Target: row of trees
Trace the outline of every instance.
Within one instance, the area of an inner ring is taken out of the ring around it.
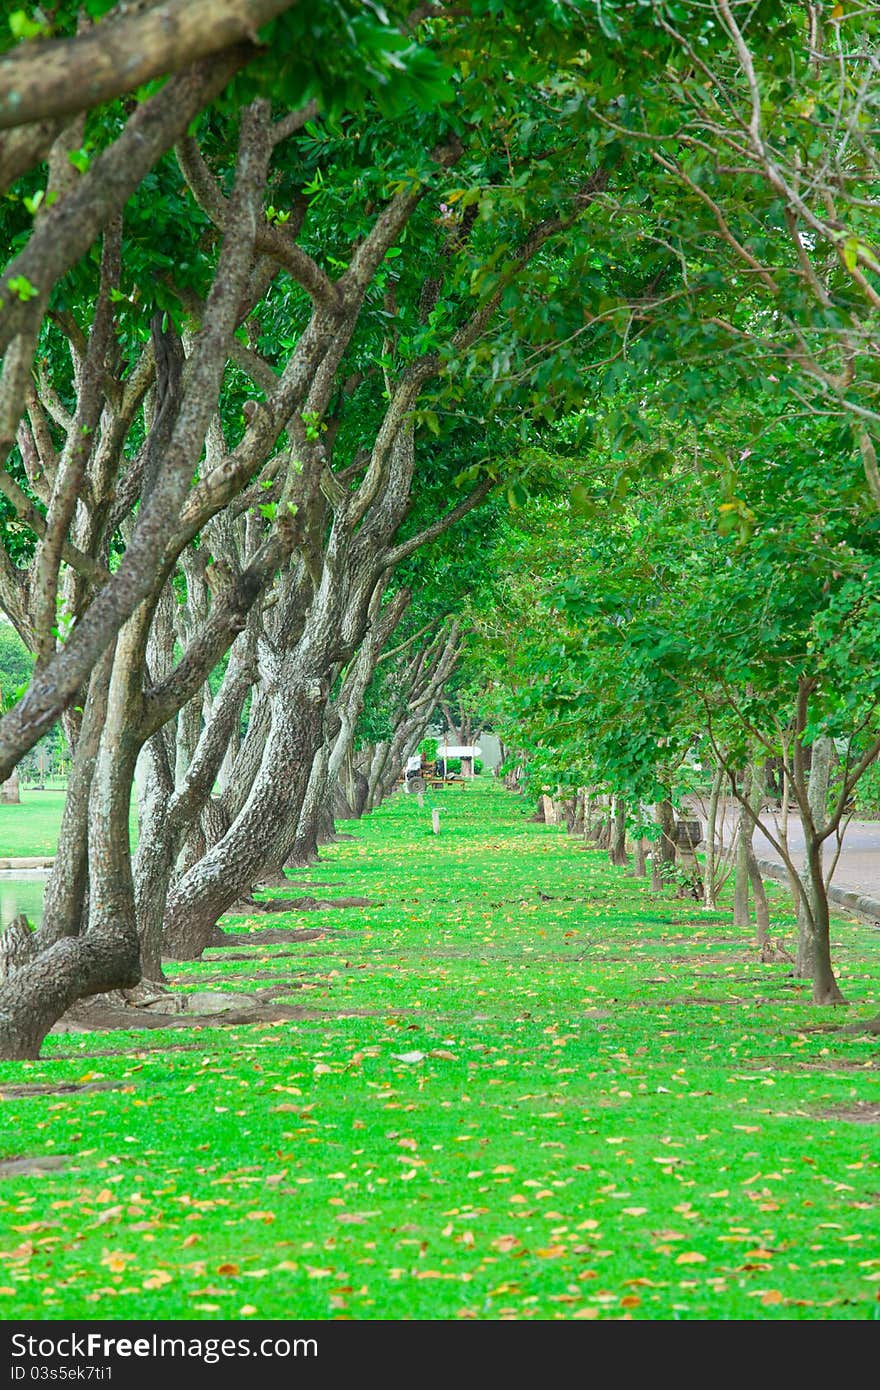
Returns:
[[[168,44],[168,15],[90,7],[95,23],[56,11],[56,37],[28,36],[5,59],[5,123],[29,157],[16,160],[6,227],[14,253],[0,285],[1,433],[10,457],[3,477],[8,543],[0,577],[3,606],[36,659],[32,682],[0,726],[0,767],[5,773],[60,714],[74,755],[61,833],[39,932],[23,940],[15,969],[0,991],[0,1053],[33,1056],[51,1024],[76,998],[160,975],[162,956],[196,957],[210,940],[219,916],[260,881],[311,854],[334,787],[364,806],[376,801],[422,733],[459,649],[455,624],[401,636],[388,684],[407,712],[360,770],[351,761],[353,730],[365,690],[407,607],[410,593],[395,571],[485,498],[498,480],[491,463],[512,416],[490,414],[493,326],[515,304],[527,323],[532,277],[545,249],[576,225],[604,178],[596,160],[558,149],[555,76],[577,37],[543,5],[514,17],[485,6],[454,16],[328,6],[318,19],[298,6],[257,4],[173,6],[179,41]],[[127,807],[139,768],[139,851],[130,855]],[[428,393],[461,401],[461,415],[442,430]],[[44,83],[47,61],[65,73],[61,106]],[[538,58],[536,24],[559,40]],[[476,458],[488,460],[462,487],[454,479]]]
[[[706,906],[715,906],[718,880],[730,866],[714,850],[722,835],[724,797],[738,803],[737,917],[746,922],[750,880],[757,898],[759,945],[767,944],[766,905],[751,843],[759,822],[786,864],[800,914],[797,973],[812,980],[816,1003],[841,1001],[831,959],[827,886],[845,824],[880,753],[880,714],[875,674],[880,653],[880,523],[864,484],[858,451],[846,429],[771,406],[758,416],[735,402],[699,428],[679,429],[660,459],[650,456],[655,440],[614,459],[608,440],[599,436],[576,509],[550,501],[519,522],[497,545],[494,590],[472,609],[480,640],[469,659],[485,679],[486,707],[529,771],[530,785],[566,789],[579,828],[597,821],[607,822],[613,861],[627,863],[622,837],[654,839],[655,867],[673,856],[672,809],[701,791],[708,825],[704,889]],[[798,870],[788,835],[790,813],[804,829],[805,864]]]
[[[603,797],[612,858],[622,862],[624,827],[659,837],[657,863],[671,860],[672,799],[694,785],[694,762],[708,775],[707,903],[714,902],[716,812],[723,790],[738,801],[737,917],[745,918],[750,880],[756,891],[760,935],[767,919],[750,840],[770,796],[779,814],[762,822],[786,864],[799,910],[798,974],[811,979],[816,1002],[840,1002],[829,946],[827,882],[842,828],[862,788],[871,800],[880,746],[876,684],[878,626],[877,509],[880,493],[876,459],[878,336],[876,13],[847,7],[747,7],[717,3],[703,9],[654,6],[652,16],[684,63],[623,71],[616,101],[605,103],[592,73],[585,88],[605,138],[633,172],[625,200],[607,192],[619,237],[618,259],[658,268],[643,293],[600,305],[608,331],[603,400],[587,423],[594,436],[571,497],[575,517],[557,506],[515,528],[496,552],[499,578],[491,604],[476,607],[492,712],[538,785],[584,787]],[[791,806],[803,824],[807,865],[798,872],[788,847],[787,814]],[[608,19],[614,37],[633,36],[634,11],[623,5]],[[558,431],[554,448],[569,451],[578,423],[570,419]],[[581,823],[583,792],[570,811]]]
[[[11,253],[0,281],[1,604],[36,661],[28,689],[0,721],[0,778],[61,718],[73,758],[60,842],[39,932],[23,938],[0,994],[0,1056],[34,1056],[48,1028],[76,998],[160,975],[162,956],[197,957],[229,906],[289,862],[307,862],[336,808],[366,810],[385,794],[438,704],[461,647],[457,600],[508,569],[506,548],[489,557],[503,506],[537,507],[550,549],[533,568],[531,599],[557,573],[570,588],[559,611],[569,645],[593,630],[590,603],[605,604],[613,632],[631,631],[636,593],[605,603],[615,553],[631,554],[625,483],[657,475],[656,515],[723,516],[752,527],[738,435],[756,400],[774,417],[766,474],[801,408],[834,458],[828,505],[862,514],[875,483],[877,268],[871,246],[873,16],[824,23],[816,6],[551,3],[362,7],[340,0],[319,10],[275,0],[173,0],[135,7],[95,0],[29,16],[20,10],[0,72],[2,223]],[[844,582],[826,575],[833,545],[809,546],[841,607],[826,603],[827,625],[861,612],[858,567],[871,549],[844,530]],[[674,746],[667,664],[645,661],[641,744]],[[610,744],[615,695],[570,665],[552,711],[601,700]],[[730,470],[707,471],[697,425],[733,392],[742,407],[718,424]],[[802,687],[790,758],[809,739],[823,695]],[[680,601],[652,570],[643,578],[657,622]],[[595,505],[601,568],[582,569],[583,529]],[[135,858],[128,843],[128,805],[137,778],[141,834]],[[858,698],[842,694],[859,739],[871,722]],[[717,559],[693,535],[696,573],[713,572]],[[858,626],[856,661],[868,654],[867,621]],[[505,657],[512,672],[523,658],[518,635]],[[559,496],[581,509],[572,530]],[[444,551],[438,541],[454,526],[462,538]],[[712,739],[729,749],[713,708]],[[747,700],[770,698],[755,676]],[[767,133],[771,106],[785,117]]]

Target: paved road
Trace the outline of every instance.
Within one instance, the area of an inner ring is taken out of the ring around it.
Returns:
[[[851,820],[844,831],[841,854],[833,872],[831,882],[833,886],[880,899],[880,821]],[[796,866],[801,867],[804,861],[804,837],[799,817],[789,813],[788,830],[789,851]],[[782,857],[762,832],[756,829],[753,843],[756,856],[782,864]],[[825,866],[832,862],[836,847],[836,839],[832,836],[825,846]],[[735,814],[732,809],[725,809],[725,837],[728,841]],[[764,813],[761,820],[775,836],[773,816],[769,813]],[[706,819],[704,811],[699,807],[694,807],[695,813],[701,816],[705,833]]]

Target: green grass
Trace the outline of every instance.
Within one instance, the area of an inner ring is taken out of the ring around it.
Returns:
[[[0,1210],[0,1314],[19,1318],[248,1319],[867,1319],[880,1311],[880,1173],[876,1126],[880,1105],[876,1038],[839,1030],[880,1005],[880,935],[865,924],[836,919],[833,950],[850,1008],[821,1012],[785,964],[763,964],[728,913],[651,892],[553,828],[528,822],[529,809],[485,779],[468,789],[439,791],[442,834],[430,834],[430,810],[401,795],[365,821],[341,826],[357,838],[328,847],[314,870],[295,873],[296,891],[368,896],[373,907],[226,921],[252,959],[223,962],[223,950],[168,970],[178,987],[255,989],[278,983],[304,1018],[271,1026],[53,1035],[38,1063],[0,1063],[0,1155],[67,1155],[66,1169],[3,1180]],[[333,929],[323,939],[261,946],[261,929],[289,924]],[[109,1083],[115,1088],[15,1096],[10,1086]],[[787,900],[773,889],[774,936],[793,933]]]
[[[66,794],[63,789],[39,789],[26,787],[20,791],[21,801],[16,805],[0,805],[0,857],[40,857],[55,854]],[[136,805],[133,798],[130,816],[130,833],[132,846],[137,843],[137,824]]]
[[[54,854],[65,800],[65,792],[61,790],[43,790],[25,788],[20,791],[21,801],[19,805],[0,805],[0,857],[40,857]]]

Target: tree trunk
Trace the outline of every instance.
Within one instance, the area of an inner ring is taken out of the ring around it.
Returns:
[[[11,976],[0,986],[0,1059],[17,1060],[37,1057],[47,1032],[77,1000],[96,993],[133,986],[141,979],[129,845],[129,805],[138,747],[134,733],[139,726],[131,708],[136,679],[140,678],[139,625],[132,619],[116,640],[115,651],[102,660],[114,663],[107,696],[107,713],[94,762],[88,817],[88,853],[90,888],[88,929],[80,936],[63,935]]]
[[[811,937],[810,955],[812,967],[812,1002],[819,1005],[837,1004],[845,1002],[836,980],[831,959],[829,902],[824,882],[822,860],[822,847],[815,836],[811,836],[807,847],[810,888],[810,901],[813,918]]]
[[[334,820],[350,820],[356,818],[354,810],[349,801],[338,780],[332,791],[331,812]]]
[[[368,791],[365,801],[365,811],[376,809],[384,796],[383,775],[388,759],[390,748],[390,740],[380,740],[375,744],[366,775]]]
[[[91,678],[71,767],[55,858],[44,896],[42,921],[37,936],[37,949],[41,950],[64,937],[78,937],[85,924],[88,895],[88,833],[89,799],[102,729],[106,720],[108,687],[112,668],[113,652],[112,647],[101,660]]]
[[[275,865],[300,814],[314,757],[321,743],[323,731],[324,699],[320,682],[312,680],[289,681],[272,698],[272,720],[261,766],[245,805],[221,840],[171,889],[166,907],[164,927],[164,953],[173,960],[198,959],[207,945],[219,917],[258,880],[267,867]]]
[[[257,685],[253,691],[250,713],[246,731],[237,755],[229,772],[226,784],[222,794],[222,804],[230,823],[235,819],[244,805],[260,768],[271,723],[271,703],[267,692]]]
[[[750,877],[749,870],[749,859],[754,828],[753,823],[745,807],[740,805],[738,818],[733,910],[733,924],[737,927],[745,927],[750,924],[749,903]],[[743,775],[742,795],[748,798],[751,794],[750,768]]]
[[[151,980],[162,981],[162,929],[169,886],[175,872],[185,873],[187,855],[200,845],[202,854],[219,841],[229,825],[221,803],[210,795],[232,732],[238,726],[243,703],[254,677],[255,617],[233,644],[224,678],[186,767],[177,765],[175,789],[165,731],[160,729],[147,745],[147,773],[140,803],[140,833],[135,865],[135,896],[144,976]]]
[[[707,910],[717,909],[716,852],[719,802],[724,781],[724,768],[719,764],[714,772],[709,801],[707,816],[705,868],[703,880],[704,906]]]
[[[652,891],[661,891],[669,865],[674,866],[676,857],[674,835],[675,813],[671,800],[665,799],[655,805],[655,818],[660,828],[659,838],[654,842],[654,851],[652,855],[652,870],[651,881]]]
[[[755,823],[750,817],[747,853],[747,870],[753,896],[755,911],[755,936],[756,944],[760,949],[769,943],[769,914],[766,890],[753,849]],[[763,791],[761,771],[755,764],[750,768],[749,793],[749,805],[753,815],[759,817],[763,800]]]
[[[164,980],[161,956],[161,934],[164,906],[176,856],[176,845],[168,827],[168,808],[174,790],[163,730],[159,730],[150,740],[144,751],[144,760],[147,766],[143,792],[139,800],[139,836],[135,864],[135,892],[142,957],[142,970],[145,978],[159,983]]]
[[[642,836],[638,836],[634,842],[634,857],[630,872],[631,876],[644,879],[647,875],[647,861],[648,841]]]
[[[352,795],[349,799],[355,819],[359,819],[367,812],[369,797],[369,785],[366,775],[357,768],[353,773],[352,780]]]
[[[285,858],[285,867],[306,867],[319,859],[319,837],[321,825],[320,814],[328,793],[329,753],[326,745],[315,754],[293,842]]]
[[[756,944],[759,948],[769,944],[769,911],[766,891],[763,879],[754,854],[750,845],[748,851],[748,873],[753,895],[755,910],[755,936]]]
[[[827,897],[824,890],[823,846],[816,845],[813,856],[807,843],[804,867],[801,871],[800,877],[804,892],[809,899],[810,909],[798,898],[798,939],[794,974],[799,978],[813,979],[816,962],[816,933],[810,917],[820,922],[823,914],[822,898],[826,899],[824,913],[827,919]],[[822,825],[826,817],[826,804],[834,741],[826,737],[820,737],[813,743],[807,794],[810,812],[814,825]],[[817,865],[818,878],[821,882],[818,893],[812,865]],[[810,828],[804,824],[805,841],[810,840]]]
[[[612,800],[611,817],[611,836],[609,848],[609,856],[611,864],[618,867],[626,867],[629,863],[629,857],[626,850],[626,802],[621,798],[615,796]]]
[[[7,805],[20,804],[20,790],[19,779],[17,771],[13,770],[9,777],[0,784],[0,804]]]

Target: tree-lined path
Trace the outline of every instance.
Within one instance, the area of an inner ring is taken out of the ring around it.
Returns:
[[[228,917],[226,944],[173,971],[173,990],[270,996],[288,1015],[275,1023],[220,1026],[223,1016],[168,1028],[53,1033],[41,1061],[0,1065],[1,1296],[17,1318],[290,1318],[494,1319],[645,1318],[866,1318],[876,1305],[877,1231],[871,1214],[878,1173],[872,1121],[880,1111],[874,1042],[864,1034],[817,1030],[808,992],[786,962],[762,963],[749,933],[668,891],[655,894],[559,829],[534,823],[529,804],[483,777],[465,791],[440,792],[441,835],[414,797],[396,796],[273,895],[369,899],[369,906]],[[834,930],[856,1017],[875,1006],[880,981],[875,933],[841,921]],[[774,907],[775,930],[791,927],[784,907]]]
[[[877,915],[825,883],[836,839],[850,837],[836,877],[846,883],[861,825],[880,825],[880,157],[880,9],[733,0],[469,0],[468,5],[275,0],[65,0],[9,10],[0,33],[0,858],[51,858],[37,922],[33,896],[4,897],[0,945],[0,1084],[10,1242],[1,1248],[0,1295],[53,1318],[79,1313],[261,1317],[296,1307],[323,1317],[619,1317],[867,1316],[877,1271],[869,1221],[874,1161],[856,1126],[876,1122]],[[497,781],[466,777],[482,729],[503,749]],[[789,807],[789,839],[761,813],[769,798]],[[784,863],[784,888],[765,885],[768,852]],[[706,809],[696,858],[693,798]],[[398,796],[409,766],[425,776]]]

